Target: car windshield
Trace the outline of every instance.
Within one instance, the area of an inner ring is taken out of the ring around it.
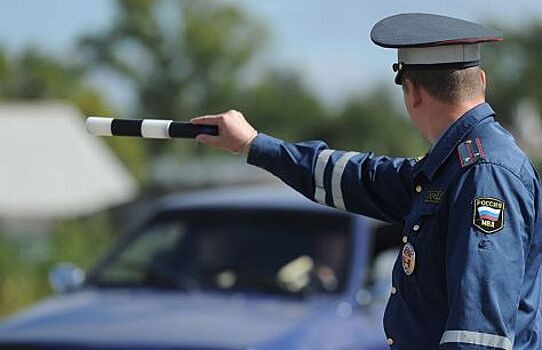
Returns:
[[[165,213],[156,218],[118,247],[91,276],[88,283],[102,287],[144,287],[186,290],[211,290],[257,292],[277,294],[300,295],[340,292],[344,288],[349,272],[349,261],[353,245],[350,230],[350,219],[345,215],[274,210],[241,210],[216,209],[203,211],[181,211]]]

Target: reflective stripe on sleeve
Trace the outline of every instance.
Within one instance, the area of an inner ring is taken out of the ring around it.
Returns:
[[[343,196],[341,187],[341,183],[344,171],[347,164],[350,159],[354,156],[360,154],[357,152],[348,152],[340,157],[333,169],[332,178],[332,193],[334,206],[339,209],[346,210]]]
[[[449,343],[464,343],[484,346],[492,348],[507,350],[512,350],[512,342],[506,337],[497,335],[467,331],[459,330],[453,330],[451,331],[445,331],[441,339],[440,344]]]
[[[324,184],[324,177],[325,169],[330,157],[334,150],[323,150],[318,155],[315,167],[314,173],[315,191],[314,198],[318,203],[322,204],[326,204],[326,194]]]

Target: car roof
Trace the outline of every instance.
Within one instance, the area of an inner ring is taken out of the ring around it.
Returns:
[[[160,211],[213,208],[248,209],[276,209],[295,210],[317,212],[325,212],[333,215],[352,216],[352,214],[329,207],[318,204],[306,198],[297,192],[283,185],[250,185],[204,190],[171,195],[161,199],[157,203],[156,209]]]

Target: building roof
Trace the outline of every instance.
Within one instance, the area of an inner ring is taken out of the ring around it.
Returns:
[[[86,133],[82,115],[77,109],[65,103],[47,101],[49,102],[21,102],[0,104],[0,218],[19,219],[49,219],[74,217],[88,214],[107,207],[125,202],[133,198],[137,191],[137,185],[132,177],[101,139],[90,136]]]

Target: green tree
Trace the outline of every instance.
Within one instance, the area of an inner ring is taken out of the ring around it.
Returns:
[[[422,155],[429,149],[427,144],[404,114],[398,111],[397,105],[392,99],[390,92],[382,87],[378,87],[366,96],[351,99],[333,120],[333,124],[326,128],[327,132],[326,139],[335,147],[356,150],[370,150],[378,154],[383,154],[393,156],[404,156],[413,157]]]
[[[33,48],[29,48],[18,55],[10,56],[4,50],[0,49],[0,98],[5,100],[10,99],[64,99],[76,104],[81,108],[90,112],[107,109],[98,92],[82,83],[85,72],[81,66],[65,63],[56,58],[44,54]]]
[[[324,137],[323,129],[331,117],[329,112],[321,103],[315,95],[308,91],[299,75],[291,71],[274,69],[263,75],[259,82],[243,91],[236,107],[244,112],[251,123],[259,130],[291,141]]]
[[[421,156],[427,149],[427,144],[404,115],[399,112],[388,90],[378,86],[375,91],[364,97],[353,97],[337,112],[329,111],[319,101],[302,83],[301,77],[291,71],[271,71],[258,84],[246,90],[240,107],[258,130],[292,141],[311,139],[323,139],[333,148],[357,150],[372,150],[380,154],[403,156]]]
[[[501,43],[486,45],[484,49],[484,66],[488,74],[488,99],[495,107],[500,119],[511,127],[517,104],[524,98],[528,98],[536,103],[539,109],[542,110],[542,90],[539,85],[542,80],[542,67],[540,63],[540,52],[542,52],[542,24],[538,22],[532,22],[519,29],[505,29],[505,40]],[[494,26],[500,28],[499,24]]]
[[[118,0],[117,5],[117,17],[112,26],[104,32],[82,38],[81,44],[89,63],[97,67],[106,67],[128,82],[134,90],[138,103],[135,113],[148,117],[182,119],[231,108],[242,77],[243,70],[262,44],[266,34],[259,24],[249,18],[236,6],[220,5],[208,0],[167,1],[151,0]],[[146,142],[153,156],[171,150],[173,143],[155,142]],[[196,146],[184,144],[183,151],[189,154],[193,152]]]

